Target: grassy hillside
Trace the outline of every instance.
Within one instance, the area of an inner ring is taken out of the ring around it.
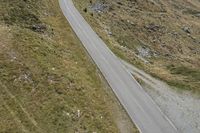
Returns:
[[[177,0],[173,1],[169,0],[120,0],[115,1],[109,0],[74,0],[77,7],[98,33],[106,42],[109,46],[118,56],[143,69],[147,72],[165,81],[169,84],[178,88],[181,90],[187,90],[199,94],[200,90],[199,86],[200,86],[200,34],[200,2],[197,0]]]
[[[119,132],[125,129],[129,132],[137,132],[137,131],[117,101],[109,87],[108,87],[99,73],[96,67],[92,64],[83,48],[63,16],[59,8],[58,0],[0,0],[0,76],[0,132],[5,133],[37,132],[46,133],[67,133],[82,132],[93,133],[91,132],[114,133]]]

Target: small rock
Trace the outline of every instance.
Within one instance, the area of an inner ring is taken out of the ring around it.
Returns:
[[[90,8],[91,8],[91,10],[96,12],[99,13],[106,11],[108,11],[110,7],[109,5],[104,3],[99,2],[95,2],[97,3],[92,4]]]
[[[110,31],[109,30],[108,35],[112,35],[112,32]]]
[[[191,31],[189,27],[183,27],[182,30],[189,34],[191,34]]]
[[[151,52],[149,48],[144,47],[141,47],[137,48],[137,49],[139,53],[139,57],[140,56],[144,58],[145,57],[150,58],[151,56]]]
[[[32,25],[31,29],[36,32],[43,32],[47,30],[46,26],[41,24],[36,24]]]
[[[148,31],[152,31],[155,32],[159,30],[160,28],[160,26],[152,23],[150,24],[145,26],[145,27]]]
[[[79,119],[81,112],[80,114],[80,110],[77,110],[77,115]]]
[[[198,13],[194,15],[197,17],[200,17],[200,13]]]

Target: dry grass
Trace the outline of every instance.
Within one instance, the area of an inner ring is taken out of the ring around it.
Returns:
[[[112,133],[120,132],[119,125],[130,128],[128,131],[137,132],[114,96],[107,86],[102,80],[97,68],[92,64],[83,48],[63,16],[59,8],[58,1],[52,0],[23,0],[2,0],[0,7],[0,56],[0,128],[0,132],[8,133],[17,132],[55,132],[62,133],[66,132],[70,133],[77,132],[95,132]],[[44,27],[41,29],[35,29],[35,25]],[[118,122],[125,120],[124,124]]]
[[[113,51],[120,57],[152,74],[153,75],[182,90],[190,90],[191,92],[198,93],[200,92],[199,72],[200,64],[199,65],[200,57],[200,21],[198,15],[200,12],[199,8],[200,4],[197,0],[188,1],[184,0],[168,1],[163,0],[159,1],[152,0],[130,1],[129,0],[113,1],[93,0],[92,2],[86,1],[74,0],[76,5],[88,21]],[[109,9],[104,11],[98,12],[93,11],[90,7],[95,5],[93,3],[99,3],[108,5]],[[141,56],[141,48],[149,49],[149,56]],[[178,73],[174,73],[172,69],[168,66],[174,66],[174,69],[182,68]],[[83,12],[83,8],[88,8],[88,13]],[[189,33],[183,30],[189,28]],[[108,35],[110,31],[113,35]],[[190,71],[186,74],[184,73],[188,70]]]

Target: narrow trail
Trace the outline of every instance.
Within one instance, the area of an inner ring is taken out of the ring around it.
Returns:
[[[37,122],[36,122],[34,118],[32,118],[30,114],[28,112],[22,105],[19,101],[9,90],[0,80],[0,85],[3,90],[0,90],[5,92],[5,94],[6,94],[12,99],[14,100],[15,104],[17,104],[28,119],[31,124],[35,127],[38,132],[43,133],[45,132],[39,127]],[[7,105],[5,101],[3,99],[1,100],[5,102],[4,104],[6,108],[7,108],[14,118],[15,119],[20,123],[22,123],[21,121],[12,110],[9,106],[10,105]],[[27,132],[29,130],[24,129],[26,128],[22,126],[22,129]]]
[[[30,131],[26,129],[27,128],[23,125],[21,120],[16,116],[14,112],[7,104],[7,103],[4,102],[3,105],[9,112],[12,116],[14,120],[19,127],[21,127],[22,131],[22,132],[27,133],[31,132]],[[1,100],[3,101],[2,97]]]

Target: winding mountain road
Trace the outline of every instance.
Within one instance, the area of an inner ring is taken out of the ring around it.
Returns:
[[[76,8],[71,0],[60,0],[60,6],[64,14],[71,26],[74,31],[93,60],[96,64],[105,78],[115,94],[125,109],[132,120],[136,125],[138,129],[141,133],[178,133],[175,127],[166,116],[162,113],[158,107],[150,97],[137,82],[133,77],[130,72],[127,71],[125,67],[122,63],[112,52],[106,45],[93,30],[90,26],[80,14]]]

